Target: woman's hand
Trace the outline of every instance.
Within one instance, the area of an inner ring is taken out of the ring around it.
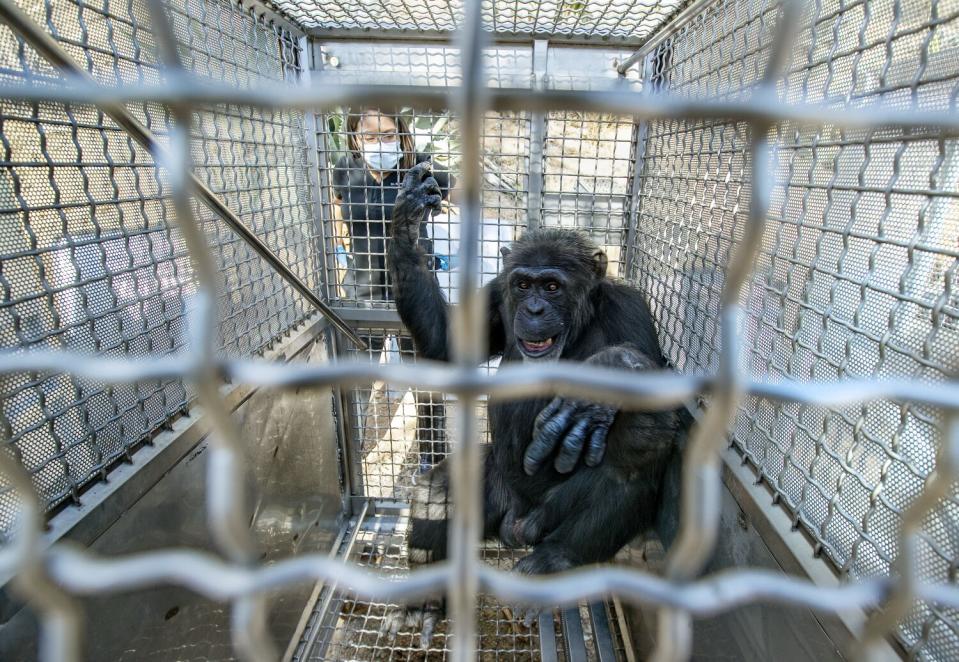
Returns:
[[[424,162],[418,164],[409,170],[403,180],[394,206],[391,224],[393,239],[415,243],[419,237],[419,227],[427,210],[439,211],[442,200],[441,190],[437,181],[432,175],[430,162]]]

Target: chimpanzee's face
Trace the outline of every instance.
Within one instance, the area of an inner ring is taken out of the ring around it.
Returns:
[[[518,349],[525,360],[555,360],[559,358],[571,327],[570,284],[566,275],[561,269],[550,267],[531,267],[517,266],[511,270],[508,281],[513,317],[513,331]]]

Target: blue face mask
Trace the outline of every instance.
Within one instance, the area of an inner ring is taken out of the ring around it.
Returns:
[[[394,169],[398,164],[401,152],[399,140],[388,142],[379,142],[363,145],[363,155],[371,170],[380,172]]]

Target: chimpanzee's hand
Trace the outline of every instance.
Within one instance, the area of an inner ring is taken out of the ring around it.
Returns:
[[[419,237],[419,228],[427,209],[439,210],[442,199],[441,190],[437,181],[431,174],[431,166],[428,161],[417,164],[407,172],[402,183],[394,206],[391,224],[393,239],[415,243]]]
[[[587,466],[597,466],[605,453],[607,435],[617,412],[615,407],[571,400],[556,396],[540,413],[535,420],[532,440],[524,455],[524,469],[528,475],[533,475],[559,446],[554,466],[559,473],[571,472],[585,449],[584,460]]]
[[[556,397],[541,412],[536,419],[531,442],[526,451],[524,459],[524,469],[528,475],[533,475],[550,455],[559,447],[555,468],[561,473],[571,472],[582,454],[587,466],[595,466],[600,463],[605,452],[607,435],[618,410],[614,407]],[[593,365],[638,371],[657,369],[661,365],[634,344],[629,342],[605,348],[589,358],[585,363]]]

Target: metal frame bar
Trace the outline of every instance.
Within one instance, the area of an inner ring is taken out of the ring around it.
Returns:
[[[551,610],[546,610],[538,616],[538,622],[541,658],[542,662],[557,662],[557,647],[554,626],[554,618]]]
[[[629,215],[625,240],[623,274],[627,279],[631,276],[635,258],[635,251],[636,233],[641,212],[642,204],[641,191],[649,124],[649,120],[642,120],[635,125],[635,136],[632,165],[633,169],[629,205]],[[644,58],[643,71],[641,78],[645,93],[651,93],[646,87],[650,81],[651,55]]]
[[[325,115],[321,111],[310,109],[314,125],[311,131],[310,147],[312,168],[317,177],[317,187],[313,194],[316,206],[315,216],[321,243],[320,248],[325,267],[325,281],[328,298],[334,299],[338,287],[337,282],[335,260],[331,261],[328,256],[332,254],[334,248],[333,239],[329,233],[333,219],[333,202],[326,198],[328,192],[332,190],[328,166],[320,162],[320,154],[326,155],[330,153],[330,137]],[[324,67],[324,60],[320,52],[320,45],[318,41],[310,40],[311,65],[314,70],[321,71]]]
[[[317,583],[314,593],[317,597],[305,606],[304,615],[307,620],[311,617],[314,611],[314,607],[322,592],[326,592],[323,603],[317,611],[317,617],[314,626],[309,633],[304,644],[302,659],[309,659],[316,645],[319,634],[323,629],[323,622],[336,593],[338,582],[326,583],[321,581]],[[366,501],[357,516],[356,521],[345,547],[341,550],[340,545],[336,545],[330,554],[330,558],[339,558],[348,559],[350,555],[361,530],[370,506],[370,502]],[[303,627],[291,641],[284,660],[290,660],[298,647],[300,637],[305,631],[307,623],[304,622]],[[328,643],[323,643],[324,650]]]
[[[530,121],[530,150],[528,176],[528,196],[527,227],[530,231],[538,227],[542,221],[543,205],[544,167],[544,154],[546,134],[546,114],[541,111],[532,113]],[[549,41],[543,39],[536,39],[533,45],[533,78],[532,85],[533,89],[543,89],[547,86]]]
[[[619,633],[622,640],[623,650],[625,658],[625,662],[636,662],[635,648],[630,630],[630,625],[626,617],[619,597],[614,595],[611,600],[611,609],[616,621]]]
[[[353,385],[380,378],[402,387],[416,387],[475,396],[518,398],[555,394],[646,410],[666,409],[683,404],[700,394],[714,389],[723,382],[715,375],[680,375],[667,371],[652,371],[634,375],[624,384],[621,371],[584,365],[573,377],[566,362],[540,366],[502,366],[495,374],[475,373],[465,374],[444,364],[426,361],[415,364],[372,365],[364,361],[349,360],[327,365],[300,365],[280,366],[265,360],[217,358],[214,362],[221,376],[226,379],[264,386],[287,388],[340,384]],[[839,381],[817,382],[814,389],[807,383],[745,379],[740,382],[743,393],[781,402],[799,402],[810,405],[838,406],[882,399],[920,403],[949,410],[959,410],[959,384],[947,382],[930,389],[926,383],[910,379],[869,380],[849,378]],[[181,376],[193,366],[193,355],[183,355],[162,363],[131,359],[99,359],[66,351],[37,351],[19,352],[4,350],[0,352],[0,374],[31,372],[41,374],[61,374],[65,365],[71,365],[70,374],[91,380],[122,384]]]
[[[353,435],[353,426],[348,422],[352,412],[347,391],[338,383],[332,386],[334,395],[333,408],[337,423],[337,441],[341,457],[341,467],[343,482],[343,492],[342,499],[346,516],[351,516],[354,512],[354,499],[357,495],[362,493],[362,473],[355,458],[355,439]],[[339,341],[335,334],[329,334],[327,339],[330,357],[340,357]]]
[[[571,662],[586,662],[587,658],[586,646],[584,632],[578,605],[573,605],[561,610],[561,619],[565,645],[565,651],[567,659]]]
[[[590,619],[590,624],[593,634],[593,642],[598,662],[617,662],[613,644],[612,632],[606,610],[606,604],[601,601],[593,601],[587,606]]]
[[[298,649],[316,605],[326,585],[322,582],[316,582],[310,596],[305,604],[300,618],[281,659],[282,662],[289,662],[293,657]],[[349,521],[345,520],[342,525],[333,543],[330,553],[330,557],[336,557],[339,553],[349,528]],[[355,540],[355,530],[348,544],[350,548]]]
[[[344,307],[338,306],[334,308],[338,314],[346,320],[360,326],[365,325],[374,325],[378,328],[394,329],[398,329],[402,328],[402,323],[395,309],[362,308]]]
[[[308,28],[304,32],[313,39],[325,41],[346,40],[386,40],[420,42],[449,43],[455,41],[456,32],[432,30],[383,30],[359,28],[340,28],[336,29]],[[552,44],[604,48],[614,47],[629,48],[641,48],[646,40],[627,37],[607,35],[594,37],[571,35],[551,34],[548,39]],[[525,32],[497,32],[489,35],[489,42],[496,45],[513,45],[517,44],[530,45],[543,35]]]
[[[328,190],[324,185],[327,176],[326,171],[319,162],[319,146],[317,140],[319,125],[316,112],[312,109],[307,109],[304,114],[305,138],[308,151],[309,172],[312,200],[314,225],[318,246],[317,255],[327,289],[326,295],[329,299],[329,284],[336,282],[327,259],[326,238],[327,205],[323,199],[323,191]],[[302,83],[308,85],[312,79],[313,68],[322,69],[322,59],[316,58],[312,42],[306,37],[300,38],[301,52],[308,55],[308,60],[303,69]]]
[[[350,584],[359,597],[411,601],[446,587],[454,620],[454,661],[474,659],[475,597],[481,587],[503,601],[568,606],[610,594],[662,608],[658,660],[682,658],[689,649],[692,618],[760,600],[832,612],[888,604],[885,613],[867,622],[865,646],[870,648],[916,598],[959,609],[959,587],[917,579],[913,551],[918,525],[955,480],[959,437],[959,381],[931,387],[917,380],[836,382],[809,384],[758,382],[738,373],[738,299],[760,245],[771,185],[766,132],[775,121],[794,121],[850,127],[935,127],[941,136],[959,134],[956,113],[866,109],[838,112],[825,107],[785,104],[776,99],[772,74],[778,69],[793,21],[781,18],[777,50],[763,84],[748,101],[702,101],[663,96],[645,97],[626,91],[486,90],[482,78],[480,1],[469,2],[462,38],[463,86],[447,90],[310,84],[309,88],[259,87],[244,91],[197,83],[178,70],[174,45],[166,44],[168,83],[154,88],[104,88],[87,80],[65,87],[2,86],[0,95],[23,99],[92,102],[116,109],[127,101],[150,99],[174,105],[179,120],[173,149],[157,158],[175,182],[178,222],[187,239],[204,297],[190,323],[193,340],[189,354],[156,362],[102,359],[52,351],[0,352],[0,372],[70,373],[102,381],[123,382],[170,376],[193,378],[214,430],[207,483],[210,527],[225,557],[189,550],[160,550],[109,559],[60,545],[42,547],[42,513],[25,470],[7,454],[0,454],[0,468],[21,501],[19,525],[0,557],[0,568],[15,574],[15,585],[37,610],[41,623],[41,657],[46,660],[75,660],[79,653],[80,617],[72,596],[142,588],[160,583],[176,584],[232,605],[234,646],[243,659],[260,659],[274,655],[265,636],[262,601],[267,592],[310,579]],[[375,99],[381,103],[393,99],[420,104],[451,100],[461,119],[463,143],[462,303],[454,310],[455,358],[453,365],[381,366],[346,362],[320,366],[284,366],[266,361],[228,360],[215,356],[209,337],[215,311],[210,302],[215,280],[211,258],[190,210],[188,129],[191,105],[232,102],[266,106],[323,107]],[[665,118],[741,120],[751,124],[752,192],[748,225],[731,261],[722,296],[723,347],[717,376],[646,373],[624,377],[618,371],[561,365],[508,367],[489,377],[477,369],[485,330],[482,293],[477,289],[481,121],[487,109],[546,111],[559,108],[614,112],[648,120]],[[375,378],[453,392],[460,397],[458,442],[451,465],[457,506],[451,528],[450,562],[421,569],[399,582],[313,554],[287,559],[268,566],[254,566],[241,493],[242,455],[238,436],[215,385],[221,377],[266,386],[347,383]],[[721,449],[727,423],[744,393],[811,404],[858,402],[879,397],[933,403],[949,411],[936,477],[904,518],[900,574],[833,587],[775,573],[744,569],[694,580],[715,540]],[[481,393],[515,397],[553,392],[641,408],[672,408],[699,393],[710,392],[713,403],[697,427],[685,463],[681,536],[668,560],[668,577],[655,577],[633,569],[611,567],[582,569],[544,579],[501,572],[478,562],[479,494],[475,405]],[[46,34],[28,23],[13,21],[14,29]]]
[[[618,65],[617,70],[619,74],[623,75],[634,65],[654,52],[658,46],[680,30],[687,24],[701,14],[711,5],[715,4],[716,0],[693,0],[679,11],[672,19],[666,22],[665,27],[657,31],[641,45],[637,49],[631,56]]]
[[[488,98],[484,80],[483,49],[487,36],[482,26],[482,3],[476,0],[467,4],[463,26],[458,42],[461,54],[462,87],[452,100],[451,108],[458,113],[462,140],[461,205],[461,267],[458,280],[460,299],[452,314],[452,369],[464,375],[472,373],[485,358],[487,314],[486,292],[480,288],[482,202],[481,139]],[[450,481],[452,502],[455,506],[449,529],[449,574],[447,584],[449,612],[454,624],[453,661],[474,660],[476,645],[476,611],[481,565],[478,553],[482,530],[482,486],[476,468],[480,466],[479,437],[476,418],[477,394],[463,393],[455,407],[456,437],[451,455]]]
[[[664,94],[647,97],[641,93],[616,86],[610,89],[580,90],[553,89],[537,90],[503,87],[485,89],[488,110],[523,112],[570,110],[628,116],[638,119],[713,120],[753,123],[791,122],[808,125],[829,124],[837,128],[862,129],[881,127],[908,129],[927,128],[946,138],[959,136],[959,117],[951,111],[904,110],[891,108],[846,108],[841,112],[830,106],[807,103],[787,103],[771,95],[757,95],[747,103],[733,99],[703,99]],[[128,85],[121,88],[111,88],[86,80],[69,80],[69,86],[59,87],[0,84],[0,96],[27,101],[59,101],[75,103],[144,103],[233,104],[264,108],[328,109],[343,105],[398,104],[420,109],[450,107],[450,100],[462,94],[462,86],[437,87],[378,84],[351,84],[314,81],[309,87],[290,87],[265,83],[242,88],[213,83],[186,84],[182,82],[170,82],[150,86]]]

